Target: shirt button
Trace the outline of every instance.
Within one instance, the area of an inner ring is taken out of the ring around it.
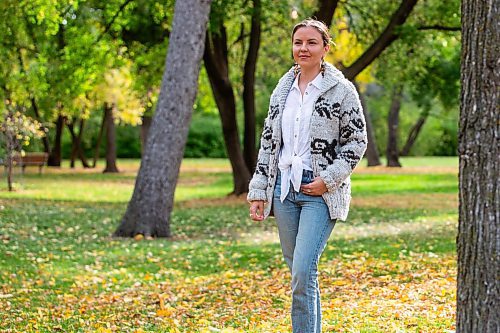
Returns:
[[[296,133],[294,137],[297,137]]]
[[[299,118],[297,116],[296,121],[299,121]]]
[[[304,93],[307,95],[308,95],[308,92]]]

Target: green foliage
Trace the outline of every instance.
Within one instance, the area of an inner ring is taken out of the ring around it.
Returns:
[[[187,142],[184,155],[186,157],[218,157],[216,158],[226,157],[226,152],[224,143],[222,130],[219,118],[215,116],[205,115],[195,115],[191,123]]]

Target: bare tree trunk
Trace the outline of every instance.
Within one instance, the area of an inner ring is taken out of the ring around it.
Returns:
[[[175,5],[173,25],[162,83],[161,92],[137,178],[133,195],[120,225],[114,234],[115,236],[132,237],[139,234],[149,237],[170,237],[170,216],[173,206],[174,193],[189,129],[189,125],[197,90],[200,64],[203,53],[206,28],[211,0],[177,0]]]
[[[16,139],[11,131],[7,130],[5,134],[6,142],[6,159],[7,177],[8,191],[13,191],[13,183],[12,179],[13,179],[12,175],[13,171],[13,158],[15,151],[15,146],[14,142]]]
[[[381,165],[379,152],[376,144],[376,140],[373,129],[370,112],[369,113],[368,108],[365,96],[361,93],[359,93],[360,102],[362,106],[366,124],[368,141],[367,148],[365,155],[368,162],[368,166],[376,166]],[[355,88],[359,91],[359,85],[354,81]]]
[[[218,27],[218,34],[207,32],[204,55],[204,62],[221,119],[224,139],[229,159],[232,167],[234,188],[233,193],[237,195],[247,192],[250,178],[250,172],[244,160],[239,137],[236,116],[236,104],[233,89],[229,78],[226,30],[221,21]]]
[[[260,0],[253,0],[253,9],[250,36],[248,54],[245,62],[243,80],[244,89],[243,90],[244,118],[244,157],[247,169],[252,172],[256,164],[256,158],[257,152],[256,148],[255,107],[255,73],[260,42],[261,28],[261,5]]]
[[[457,333],[498,333],[500,329],[500,287],[499,283],[500,269],[500,239],[499,220],[500,215],[499,158],[500,135],[499,130],[500,119],[498,110],[500,74],[499,62],[500,56],[500,36],[498,32],[499,1],[484,1],[462,0],[462,30],[461,97],[459,142],[459,224],[457,241],[458,263],[457,292]]]
[[[61,166],[62,158],[61,145],[62,139],[62,135],[64,127],[65,121],[65,117],[60,114],[59,114],[57,119],[56,122],[56,130],[53,149],[52,150],[50,156],[49,154],[48,162],[48,166],[55,166],[59,167]]]
[[[76,152],[77,149],[76,144],[76,136],[74,132],[74,129],[72,121],[71,123],[67,123],[66,125],[71,135],[72,139],[72,147],[70,155],[70,168],[75,168],[75,161],[77,153]]]
[[[113,111],[114,105],[106,104],[104,108],[105,116],[106,142],[106,166],[103,172],[106,173],[118,173],[119,171],[116,165],[117,154],[116,151],[116,127],[114,122]]]
[[[85,121],[84,119],[80,119],[79,123],[79,131],[77,136],[74,129],[73,123],[68,123],[67,126],[72,138],[72,147],[70,161],[70,168],[75,168],[75,160],[77,156],[79,158],[84,168],[90,168],[81,146],[81,141],[83,134],[84,129]]]
[[[410,152],[411,148],[412,148],[426,121],[428,116],[428,111],[424,111],[419,117],[415,124],[412,126],[409,132],[406,142],[404,146],[400,152],[400,156],[408,156]]]
[[[387,164],[388,167],[401,167],[399,160],[399,155],[398,147],[397,143],[398,139],[399,115],[401,106],[402,92],[402,85],[398,85],[393,88],[392,100],[388,116],[388,138],[386,150]]]
[[[96,145],[94,150],[94,154],[92,168],[95,168],[97,164],[97,160],[99,159],[100,148],[105,127],[107,114],[105,111],[106,107],[106,103],[104,103],[103,106],[103,115],[101,124],[97,139]]]

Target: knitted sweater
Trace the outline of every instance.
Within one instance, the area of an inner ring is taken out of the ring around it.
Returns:
[[[327,191],[322,195],[328,207],[331,219],[339,219],[345,221],[348,214],[351,197],[351,184],[350,175],[364,154],[367,144],[366,124],[357,92],[352,83],[345,78],[341,72],[329,63],[325,63],[325,70],[320,94],[314,105],[310,126],[310,138],[311,160],[314,177],[320,176],[326,185]],[[249,186],[248,201],[262,200],[266,202],[263,216],[268,217],[272,207],[273,193],[278,171],[278,164],[282,132],[281,128],[283,111],[288,94],[295,78],[292,68],[280,79],[270,98],[269,112],[264,124],[256,169]]]

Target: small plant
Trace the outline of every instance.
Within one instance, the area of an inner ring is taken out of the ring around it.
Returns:
[[[7,169],[7,176],[8,190],[13,191],[12,180],[12,169],[15,160],[19,160],[24,155],[23,146],[28,146],[32,137],[39,138],[44,136],[45,132],[41,123],[27,116],[20,111],[16,110],[16,106],[12,105],[8,100],[5,103],[6,108],[3,113],[3,116],[0,123],[0,134],[4,137],[5,145],[5,159],[4,163]]]

